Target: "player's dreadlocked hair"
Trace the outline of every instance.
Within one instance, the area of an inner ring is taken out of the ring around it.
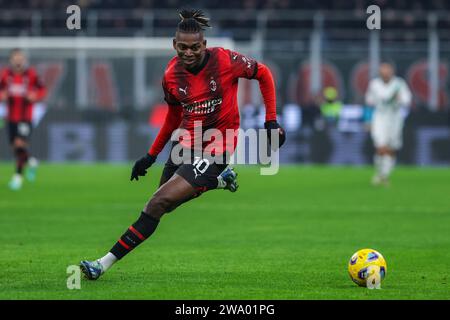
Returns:
[[[178,13],[181,19],[176,30],[180,32],[193,33],[202,32],[205,28],[210,27],[209,22],[209,18],[205,16],[202,10],[189,10],[185,9]]]

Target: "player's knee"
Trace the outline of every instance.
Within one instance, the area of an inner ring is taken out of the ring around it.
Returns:
[[[385,155],[387,152],[387,147],[385,146],[380,146],[382,147],[378,147],[377,150],[377,154],[381,155]]]
[[[18,147],[14,147],[14,152],[15,156],[20,158],[28,156],[27,155],[27,149],[25,147],[19,146]]]
[[[26,143],[23,139],[16,137],[13,142],[13,147],[16,148],[24,148],[26,147]]]
[[[174,206],[173,201],[172,201],[167,197],[163,195],[156,195],[152,197],[152,198],[147,204],[144,211],[145,212],[151,216],[158,219],[163,215],[173,210]]]

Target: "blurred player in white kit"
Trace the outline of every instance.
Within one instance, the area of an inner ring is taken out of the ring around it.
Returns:
[[[404,113],[402,109],[410,106],[412,98],[411,92],[403,79],[395,76],[394,69],[392,65],[388,63],[381,63],[379,70],[379,77],[370,81],[366,95],[366,104],[374,107],[374,111],[371,128],[372,139],[376,150],[374,159],[375,171],[376,171],[371,183],[375,185],[388,185],[390,175],[395,165],[396,157],[396,153],[402,146],[402,134],[404,122]]]

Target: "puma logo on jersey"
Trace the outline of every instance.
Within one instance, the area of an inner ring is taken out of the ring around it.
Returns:
[[[187,95],[187,87],[188,89],[187,85],[183,90],[183,88],[179,88],[179,91],[185,93],[183,94]]]
[[[195,176],[194,180],[195,179],[198,178],[196,177],[202,174],[200,172],[199,174],[196,168],[193,169]]]

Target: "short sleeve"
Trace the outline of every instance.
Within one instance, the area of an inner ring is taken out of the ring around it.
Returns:
[[[164,93],[164,99],[168,104],[170,106],[176,106],[180,105],[179,101],[173,96],[175,95],[171,94],[168,88],[167,83],[165,78],[163,78],[162,83],[162,85]]]
[[[251,79],[255,78],[258,68],[257,61],[253,59],[234,51],[229,50],[232,71],[235,78],[242,78]]]

